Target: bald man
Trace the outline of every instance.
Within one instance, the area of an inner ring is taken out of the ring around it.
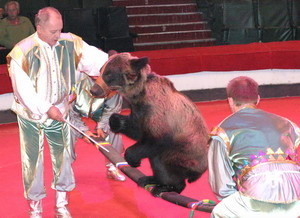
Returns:
[[[46,195],[43,176],[43,142],[44,136],[47,140],[50,148],[54,177],[52,183],[52,188],[56,190],[56,217],[72,217],[67,207],[68,203],[68,193],[74,189],[75,185],[75,181],[73,171],[71,166],[72,160],[71,153],[70,128],[64,121],[69,119],[69,98],[72,94],[75,85],[79,80],[81,71],[91,76],[99,76],[99,70],[108,58],[107,54],[96,48],[87,44],[79,37],[70,33],[62,33],[63,24],[62,17],[59,11],[51,7],[46,7],[39,11],[35,19],[36,33],[19,42],[7,56],[8,65],[13,87],[15,100],[11,109],[17,114],[20,133],[20,140],[23,180],[25,197],[28,201],[29,207],[29,212],[31,217],[42,217],[42,200]]]

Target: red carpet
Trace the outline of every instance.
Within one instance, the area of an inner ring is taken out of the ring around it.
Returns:
[[[184,217],[188,217],[190,210],[170,203],[158,198],[154,198],[147,192],[128,179],[126,182],[118,182],[106,179],[104,164],[104,158],[100,152],[90,144],[87,144],[80,140],[77,145],[77,152],[78,156],[77,160],[74,164],[74,169],[77,182],[77,187],[71,194],[70,208],[74,218],[118,217],[139,218],[147,217],[156,218],[162,217],[165,218]],[[0,217],[18,218],[23,217],[28,217],[26,201],[23,196],[23,191],[21,177],[21,171],[18,129],[17,124],[5,124],[0,126],[0,152],[1,156],[0,163],[0,191],[1,195],[0,202]],[[292,98],[268,99],[263,99],[260,105],[260,108],[288,117],[300,126],[300,116],[299,112],[300,98]],[[209,127],[216,125],[224,118],[231,113],[225,101],[217,101],[215,102],[203,102],[198,104]],[[203,177],[194,183],[188,185],[182,194],[186,196],[200,200],[208,198],[212,200],[216,200],[209,187],[206,173]],[[45,147],[45,154],[46,164],[45,173],[46,187],[48,196],[43,200],[44,212],[44,217],[54,217],[54,192],[50,187],[52,176],[50,168],[49,153],[47,145]],[[140,169],[146,174],[151,174],[148,162],[144,161]],[[202,218],[209,218],[209,213],[195,211],[195,217]],[[125,139],[126,147],[132,143],[129,139]]]

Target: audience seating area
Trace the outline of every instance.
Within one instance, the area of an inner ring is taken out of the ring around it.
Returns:
[[[205,14],[207,19],[208,19],[213,32],[213,36],[217,39],[217,44],[244,44],[254,42],[266,42],[279,41],[296,40],[300,39],[300,15],[300,0],[197,0],[199,10]]]
[[[127,51],[133,51],[133,43],[132,38],[129,32],[129,26],[127,20],[127,14],[124,6],[112,6],[112,0],[36,0],[19,0],[21,10],[20,14],[29,18],[34,24],[34,18],[39,9],[48,6],[52,6],[58,9],[62,14],[64,23],[63,32],[71,32],[80,36],[88,43],[100,48],[105,51],[112,49],[116,50],[120,52]],[[3,7],[7,1],[0,0],[0,7]],[[5,62],[2,57],[0,64]]]

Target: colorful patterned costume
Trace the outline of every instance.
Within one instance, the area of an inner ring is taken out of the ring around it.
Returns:
[[[228,117],[217,127],[212,131],[211,142],[209,150],[209,178],[212,189],[220,200],[224,198],[215,208],[211,217],[274,217],[274,215],[283,214],[288,217],[296,217],[300,215],[300,162],[296,150],[300,142],[300,131],[298,127],[287,119],[255,108],[245,107]]]

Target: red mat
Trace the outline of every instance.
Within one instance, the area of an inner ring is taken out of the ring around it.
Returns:
[[[170,203],[159,198],[152,197],[148,192],[139,187],[132,181],[118,182],[107,179],[105,173],[104,158],[100,152],[90,144],[86,144],[81,139],[76,146],[78,157],[74,165],[77,186],[71,194],[70,208],[74,218],[97,218],[101,217],[126,218],[161,218],[188,217],[190,210]],[[27,217],[27,205],[23,195],[19,146],[19,140],[17,124],[5,124],[0,126],[0,152],[1,156],[0,161],[0,191],[1,195],[0,200],[0,217],[18,218],[23,217]],[[300,98],[294,97],[293,98],[263,99],[260,105],[260,108],[288,117],[300,126],[300,116],[299,112]],[[218,124],[224,118],[230,114],[229,109],[225,101],[199,103],[198,105],[210,128]],[[206,199],[216,200],[208,185],[207,173],[194,183],[188,185],[182,194],[199,200]],[[44,217],[54,217],[54,192],[50,187],[52,177],[52,173],[50,169],[49,153],[48,146],[45,146],[45,157],[46,165],[45,172],[46,188],[48,196],[43,200],[44,212]],[[148,161],[144,161],[139,169],[147,175],[151,174]],[[196,211],[194,217],[203,218],[208,218],[210,214],[203,212]],[[126,147],[133,142],[127,138],[125,139]]]

